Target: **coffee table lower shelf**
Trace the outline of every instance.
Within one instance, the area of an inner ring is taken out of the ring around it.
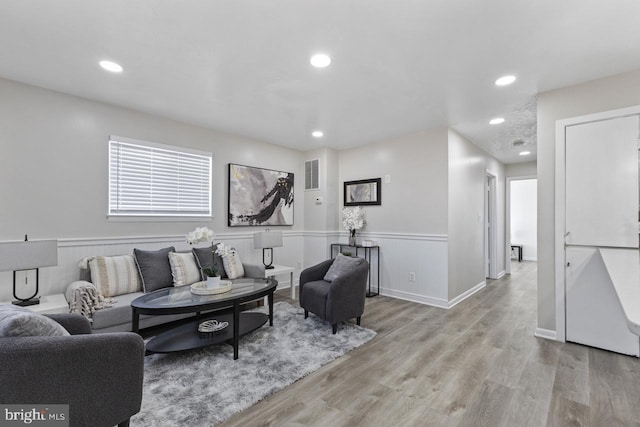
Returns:
[[[166,353],[194,349],[226,342],[233,346],[233,314],[220,314],[216,315],[201,316],[201,318],[167,331],[161,334],[156,336],[146,343],[146,348],[147,352],[158,353]],[[268,314],[251,312],[253,313],[240,313],[239,330],[239,336],[242,336],[259,328],[265,324],[269,319]],[[202,333],[198,331],[198,325],[207,319],[215,319],[221,322],[225,321],[229,323],[227,327],[220,331],[209,333]]]

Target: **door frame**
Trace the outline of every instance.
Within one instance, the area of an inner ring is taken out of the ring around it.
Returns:
[[[566,258],[565,253],[565,244],[566,226],[565,222],[566,210],[566,173],[565,169],[566,163],[566,128],[571,126],[631,116],[640,114],[640,105],[631,107],[607,111],[564,119],[556,121],[555,138],[556,147],[555,166],[555,254],[555,320],[556,326],[555,337],[556,341],[566,342],[566,321],[565,300],[566,296],[565,269]]]
[[[485,269],[485,278],[493,279],[497,279],[497,203],[496,190],[497,174],[485,168],[485,181],[483,188],[485,203],[485,214],[489,208],[489,216],[485,215],[484,227],[485,233],[484,251],[485,253],[484,259]]]
[[[535,175],[527,175],[508,177],[506,179],[506,187],[505,226],[505,270],[506,274],[511,274],[511,209],[511,183],[514,181],[535,179],[537,182],[537,174]],[[537,221],[537,211],[536,213],[536,223]]]

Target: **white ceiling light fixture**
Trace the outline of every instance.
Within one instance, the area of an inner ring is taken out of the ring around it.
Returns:
[[[316,54],[311,57],[310,61],[311,65],[312,65],[317,68],[324,68],[331,64],[331,59],[328,55],[320,53],[321,54]]]
[[[111,61],[105,60],[99,61],[99,65],[104,69],[111,72],[118,73],[119,73],[123,71],[123,67],[121,65]]]
[[[512,75],[507,75],[499,78],[495,81],[495,85],[500,86],[504,86],[512,84],[516,79],[516,77]]]
[[[523,151],[519,153],[520,156],[524,156],[532,154],[529,152],[531,151]]]
[[[312,136],[316,138],[320,138],[324,135],[322,131],[317,130],[312,132]]]
[[[505,120],[505,119],[501,117],[497,117],[492,119],[491,119],[489,123],[492,125],[500,124],[504,122]]]

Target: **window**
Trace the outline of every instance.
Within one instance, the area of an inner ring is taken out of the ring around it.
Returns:
[[[111,136],[109,144],[109,216],[169,216],[192,217],[211,216],[211,182],[212,154],[178,147],[163,145],[121,137]]]

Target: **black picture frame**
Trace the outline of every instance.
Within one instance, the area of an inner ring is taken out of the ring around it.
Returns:
[[[362,206],[381,205],[381,178],[375,178],[371,179],[368,179],[352,181],[345,181],[343,184],[343,200],[344,206]]]
[[[294,224],[294,173],[229,163],[228,168],[228,184],[227,203],[228,227],[249,226],[290,226]]]

